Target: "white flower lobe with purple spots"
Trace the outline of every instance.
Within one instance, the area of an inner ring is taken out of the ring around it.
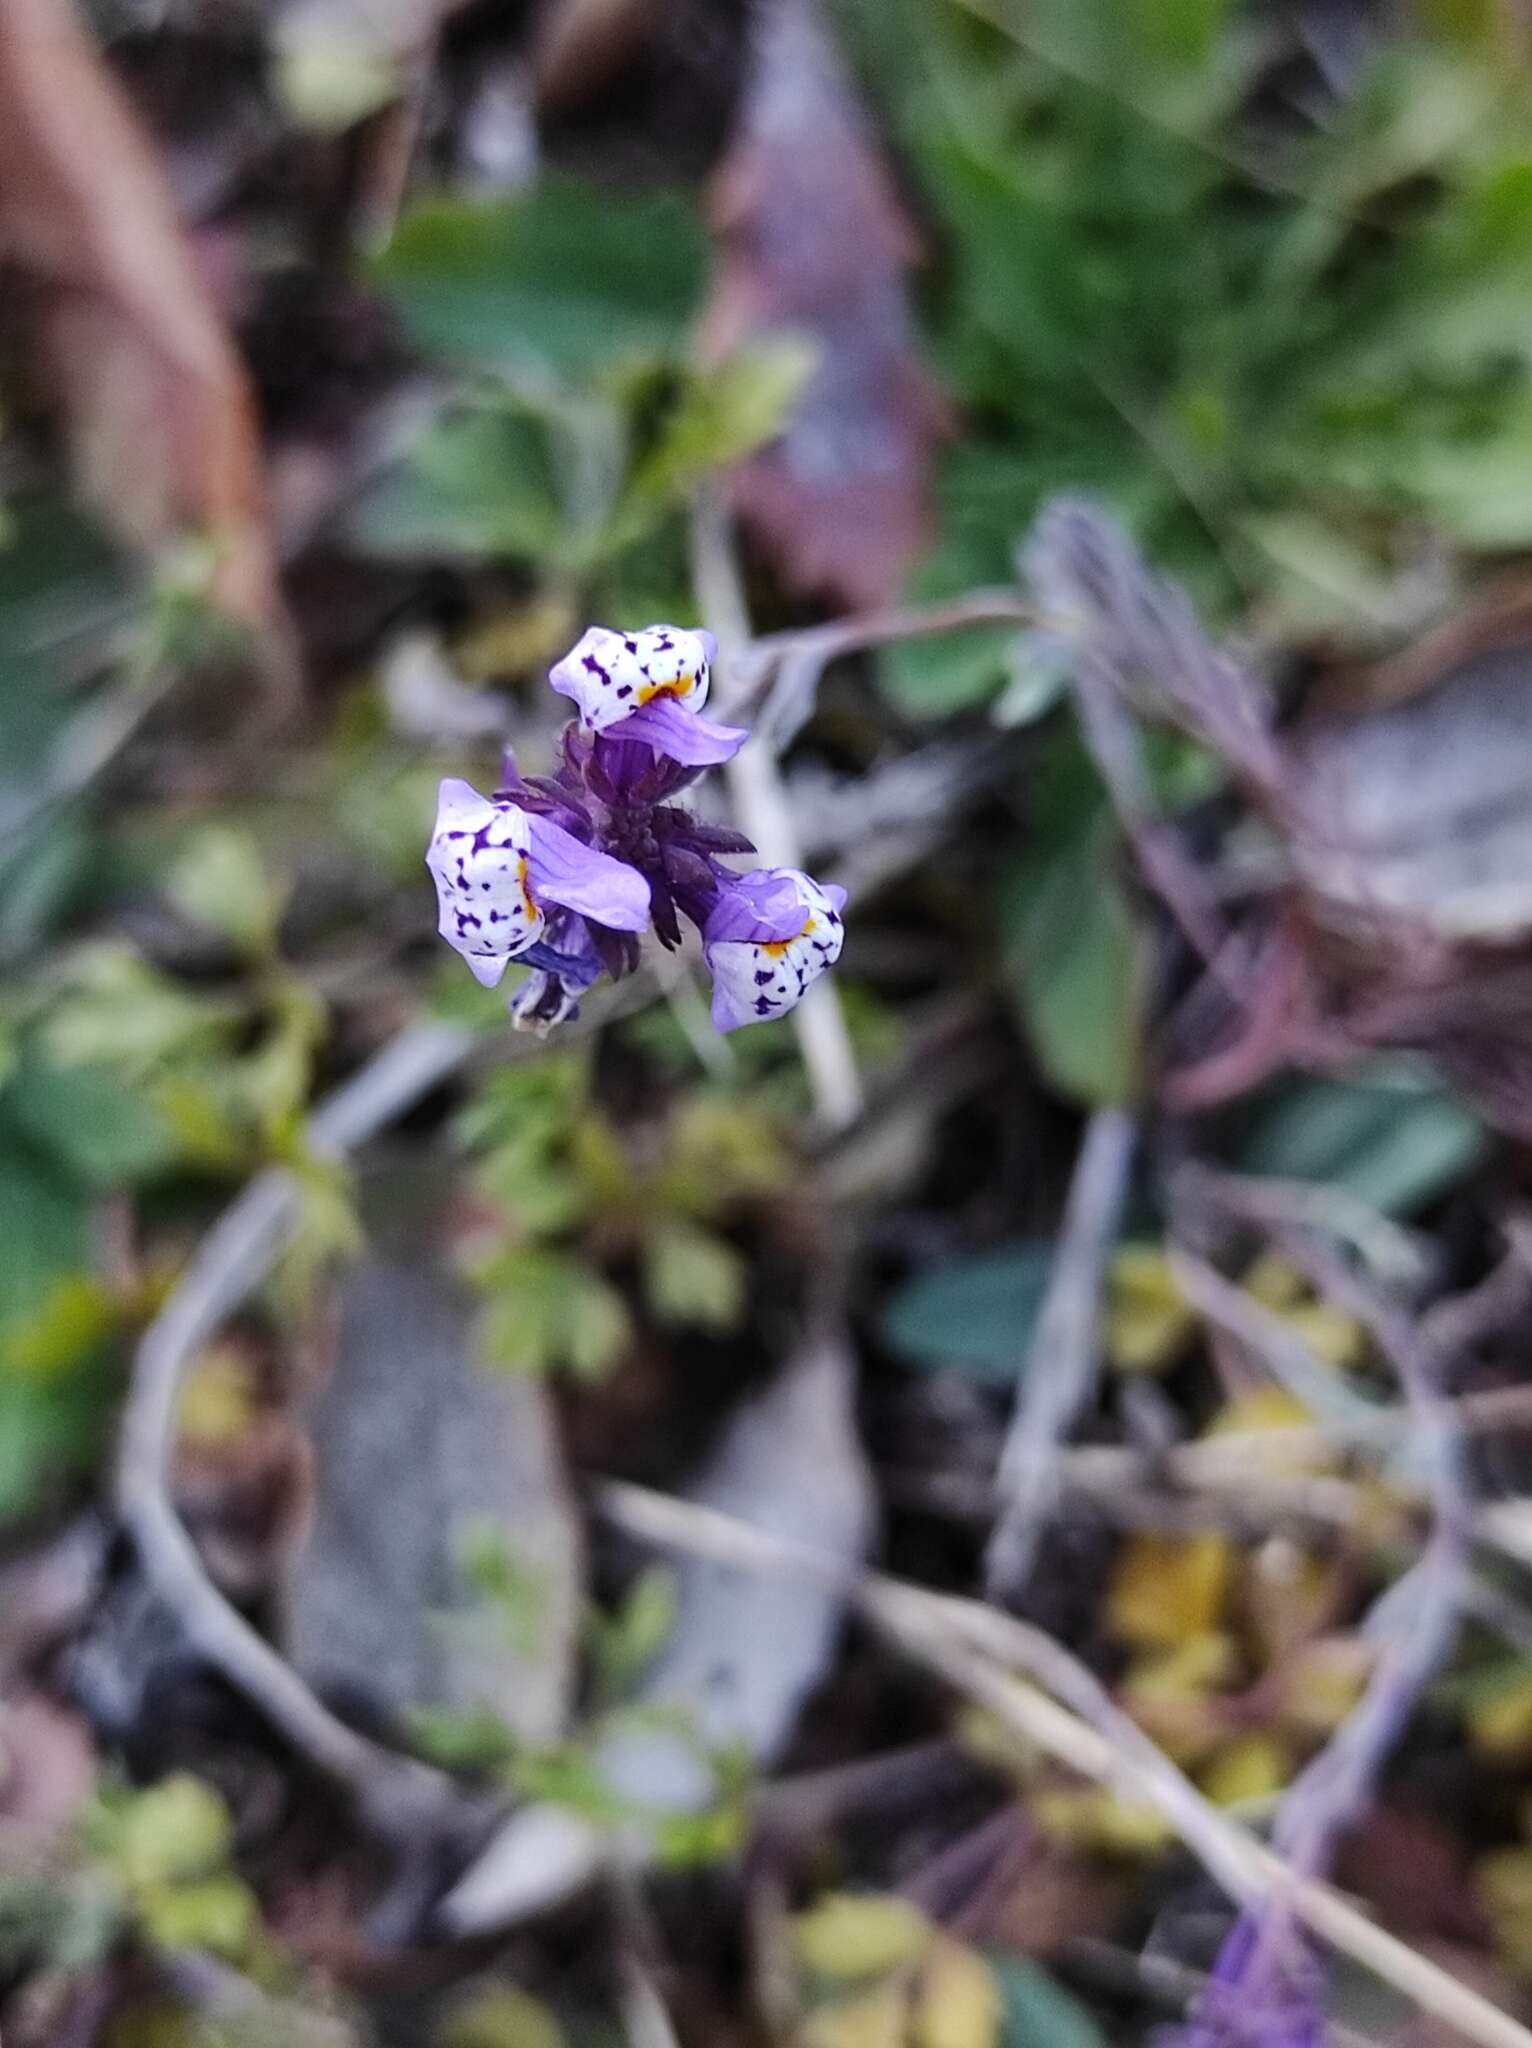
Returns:
[[[799,870],[756,870],[723,894],[709,923],[704,950],[713,979],[712,1022],[721,1033],[781,1017],[794,1009],[815,980],[838,960],[845,935],[841,914],[846,895],[837,886],[827,889]]]
[[[653,702],[671,701],[695,713],[707,702],[713,646],[712,636],[662,624],[627,633],[593,626],[549,674],[552,688],[574,701],[582,724],[589,731],[605,731]]]
[[[426,857],[437,891],[440,935],[461,954],[482,986],[497,986],[508,963],[540,939],[547,920],[529,887],[530,820],[517,806],[487,800],[461,779],[447,778],[441,784],[436,824]]]

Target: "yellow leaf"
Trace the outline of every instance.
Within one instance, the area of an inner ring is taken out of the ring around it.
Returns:
[[[843,1998],[816,2010],[806,2021],[798,2038],[802,2048],[905,2048],[907,2008],[905,1990],[899,1980],[891,1980],[852,1998]]]
[[[182,1443],[209,1448],[226,1444],[237,1438],[247,1427],[255,1411],[255,1387],[250,1361],[230,1346],[213,1346],[203,1353],[192,1368],[181,1394],[177,1411],[178,1436]]]
[[[1139,1245],[1120,1248],[1112,1261],[1102,1341],[1108,1361],[1120,1371],[1158,1371],[1171,1364],[1184,1348],[1196,1325],[1196,1316],[1177,1286],[1166,1254],[1157,1246]]]
[[[1520,1664],[1494,1681],[1476,1687],[1463,1713],[1471,1743],[1482,1755],[1504,1762],[1525,1761],[1532,1753],[1532,1665]]]
[[[1264,1306],[1279,1313],[1301,1302],[1309,1292],[1307,1278],[1295,1264],[1278,1254],[1267,1252],[1258,1256],[1245,1271],[1241,1284],[1244,1290]]]
[[[1240,1396],[1220,1409],[1202,1435],[1209,1440],[1245,1435],[1269,1434],[1292,1429],[1313,1429],[1314,1413],[1284,1388],[1268,1386]],[[1334,1466],[1334,1454],[1317,1434],[1303,1449],[1278,1447],[1262,1451],[1262,1470],[1268,1474],[1290,1476],[1323,1471]]]
[[[54,1282],[34,1312],[13,1324],[5,1337],[4,1365],[18,1376],[45,1383],[64,1379],[85,1363],[113,1332],[120,1319],[118,1305],[100,1280],[84,1272],[66,1275]]]
[[[505,1984],[483,1989],[455,2008],[442,2031],[442,2048],[562,2048],[565,2037],[558,2022],[545,2006],[521,1989]]]
[[[1327,1303],[1316,1301],[1284,1313],[1283,1319],[1298,1335],[1312,1354],[1324,1363],[1343,1370],[1353,1369],[1364,1362],[1368,1349],[1367,1333],[1356,1319]]]
[[[1360,1364],[1367,1351],[1367,1336],[1358,1321],[1316,1297],[1305,1275],[1294,1264],[1270,1252],[1257,1258],[1246,1272],[1241,1283],[1244,1290],[1290,1325],[1316,1357],[1340,1369]]]
[[[1509,1848],[1487,1853],[1474,1865],[1474,1879],[1480,1902],[1492,1929],[1496,1950],[1507,1966],[1523,1977],[1532,1977],[1532,1849]]]
[[[995,1980],[981,1957],[949,1937],[939,1936],[922,1972],[913,2023],[913,2048],[996,2048],[1002,2006]]]
[[[1119,1856],[1136,1857],[1158,1853],[1173,1837],[1173,1831],[1157,1808],[1120,1799],[1105,1787],[1054,1788],[1038,1792],[1032,1803],[1032,1816],[1044,1833],[1071,1847]]]
[[[831,1981],[846,1982],[882,1975],[919,1959],[931,1942],[932,1930],[924,1915],[907,1901],[890,1895],[837,1893],[826,1895],[790,1923],[794,1950],[800,1965],[817,1976]]]
[[[1143,1729],[1180,1765],[1191,1765],[1205,1756],[1224,1731],[1219,1703],[1210,1695],[1234,1679],[1240,1662],[1234,1639],[1225,1634],[1209,1633],[1193,1637],[1174,1650],[1155,1652],[1135,1660],[1120,1688],[1121,1703]]]
[[[1297,1651],[1280,1672],[1279,1710],[1286,1726],[1298,1733],[1319,1737],[1328,1737],[1353,1712],[1374,1663],[1374,1653],[1366,1642],[1355,1634],[1331,1634],[1314,1639]]]
[[[1337,1561],[1314,1556],[1289,1538],[1274,1536],[1256,1547],[1245,1577],[1244,1596],[1251,1626],[1268,1664],[1279,1664],[1319,1630],[1334,1613],[1343,1569]]]
[[[1174,1648],[1197,1636],[1217,1631],[1234,1561],[1229,1541],[1214,1531],[1185,1538],[1145,1532],[1130,1539],[1119,1557],[1107,1603],[1108,1620],[1117,1637],[1132,1646],[1148,1648]]]
[[[1201,1788],[1215,1805],[1234,1806],[1270,1799],[1282,1790],[1291,1776],[1291,1762],[1282,1744],[1270,1735],[1251,1733],[1235,1738],[1221,1747],[1201,1774]]]

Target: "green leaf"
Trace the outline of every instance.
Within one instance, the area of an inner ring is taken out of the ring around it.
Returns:
[[[1090,2013],[1047,1972],[1029,1959],[1012,1953],[988,1951],[986,1957],[1001,1996],[1002,2020],[999,2048],[1107,2048],[1107,2038]]]
[[[938,1262],[923,1269],[896,1289],[883,1311],[882,1334],[889,1347],[910,1363],[939,1370],[957,1370],[985,1383],[1012,1384],[1024,1359],[1042,1303],[1052,1259],[1051,1246],[1035,1242]]]
[[[139,1902],[139,1917],[148,1940],[168,1950],[200,1949],[237,1963],[245,1958],[261,1925],[258,1903],[250,1887],[232,1873],[223,1873],[192,1883],[145,1891]]]
[[[361,547],[381,556],[545,558],[559,547],[566,528],[546,426],[533,410],[508,403],[457,410],[430,424],[403,462],[365,495],[349,522],[350,537]]]
[[[482,1322],[483,1351],[489,1361],[515,1371],[541,1373],[567,1367],[582,1379],[598,1379],[617,1362],[632,1333],[623,1298],[600,1274],[571,1255],[545,1248],[522,1246],[497,1258],[484,1279],[491,1297]]]
[[[952,715],[990,701],[1005,684],[1017,632],[1013,627],[989,624],[907,641],[886,650],[880,664],[881,687],[900,710],[915,718],[938,718]]]
[[[478,1990],[455,2008],[444,2024],[440,2037],[442,2048],[565,2048],[566,2037],[553,2014],[525,1991],[508,1985],[494,1985]]]
[[[1134,0],[1133,10],[1138,28],[1148,48],[1156,55],[1178,64],[1194,65],[1204,63],[1211,54],[1230,12],[1230,0]]]
[[[1345,1080],[1298,1078],[1279,1087],[1255,1118],[1238,1155],[1240,1169],[1253,1174],[1318,1182],[1338,1187],[1383,1213],[1403,1217],[1415,1212],[1451,1188],[1482,1155],[1488,1141],[1484,1126],[1472,1113],[1414,1069],[1380,1061]]]
[[[598,1694],[604,1702],[620,1701],[629,1695],[670,1638],[677,1617],[677,1592],[674,1574],[663,1566],[650,1566],[638,1575],[615,1615],[608,1617],[597,1611],[591,1615],[591,1650],[598,1677]]]
[[[270,872],[254,839],[246,830],[212,823],[195,832],[168,877],[167,891],[173,904],[188,917],[229,939],[244,952],[257,957],[272,953],[287,891]]]
[[[173,1162],[178,1149],[172,1130],[153,1105],[97,1067],[61,1068],[28,1061],[21,1069],[6,1098],[12,1119],[40,1149],[90,1186],[109,1188],[151,1177]]]
[[[695,312],[705,278],[706,244],[694,205],[673,193],[614,198],[572,178],[545,176],[525,193],[504,201],[434,200],[410,210],[374,270],[422,348],[460,364],[568,376],[680,346]]]
[[[778,433],[794,401],[815,366],[816,353],[811,344],[785,339],[739,351],[715,367],[687,373],[678,401],[664,421],[657,438],[636,469],[627,488],[630,497],[644,505],[675,500],[712,471],[741,460]]]
[[[214,1049],[229,1036],[240,1016],[236,1006],[206,996],[190,994],[141,958],[129,944],[103,940],[72,954],[60,993],[41,1028],[41,1048],[57,1066],[107,1065],[121,1074],[137,1074],[170,1057]]]
[[[43,1306],[57,1280],[86,1268],[91,1247],[88,1211],[82,1195],[48,1162],[0,1128],[0,1357],[7,1334]]]
[[[1142,1008],[1147,967],[1142,937],[1116,871],[1117,827],[1071,732],[1051,749],[1040,778],[1030,846],[1002,884],[1000,916],[1006,966],[1038,1063],[1060,1093],[1092,1105],[1131,1101],[1140,1081]]]
[[[749,1269],[734,1247],[711,1231],[679,1219],[661,1223],[647,1236],[644,1246],[644,1278],[646,1294],[652,1311],[662,1321],[723,1332],[737,1326],[744,1312]]]
[[[177,1772],[136,1793],[119,1789],[107,1792],[87,1822],[88,1838],[125,1884],[132,1888],[196,1882],[217,1872],[228,1862],[233,1838],[228,1811],[221,1798],[200,1779],[187,1772]]]

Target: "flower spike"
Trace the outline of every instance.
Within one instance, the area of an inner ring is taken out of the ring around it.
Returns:
[[[841,954],[845,892],[786,867],[736,875],[719,856],[754,852],[748,839],[726,827],[701,822],[679,797],[700,768],[732,758],[749,735],[703,718],[717,648],[710,634],[661,625],[628,634],[592,627],[550,673],[552,686],[575,704],[553,773],[525,776],[507,751],[502,784],[488,798],[455,777],[444,781],[427,861],[438,891],[439,929],[484,986],[496,986],[513,960],[532,971],[511,999],[512,1018],[521,1027],[543,1032],[575,1016],[583,993],[604,974],[620,979],[639,963],[639,934],[651,929],[666,948],[681,945],[683,918],[699,931],[714,983],[712,1018],[720,1032],[783,1016]]]

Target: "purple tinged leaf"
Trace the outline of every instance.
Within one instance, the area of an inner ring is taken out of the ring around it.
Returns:
[[[712,870],[705,858],[680,844],[668,843],[661,847],[662,865],[667,879],[677,886],[711,894],[716,886]]]
[[[613,929],[637,932],[648,926],[651,894],[645,878],[625,863],[589,847],[549,819],[527,813],[530,836],[528,859],[533,896],[575,911]]]

